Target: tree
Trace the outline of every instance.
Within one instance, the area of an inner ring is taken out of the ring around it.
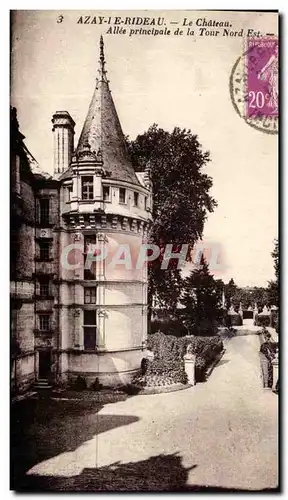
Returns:
[[[235,296],[237,289],[237,287],[235,283],[233,278],[231,278],[229,282],[225,286],[225,291],[226,305],[227,309],[229,309],[233,302],[233,297]]]
[[[157,261],[155,267],[149,266],[148,298],[151,312],[152,306],[152,301],[154,298],[154,302],[153,306],[162,309],[166,309],[171,316],[176,316],[177,308],[182,288],[183,281],[182,279],[180,270],[176,269],[161,270]]]
[[[234,307],[238,308],[241,302],[243,309],[248,309],[249,306],[253,308],[256,302],[258,307],[263,308],[264,306],[269,304],[268,292],[267,288],[262,287],[258,287],[237,287],[233,295],[232,302]]]
[[[222,280],[218,279],[214,279],[213,275],[209,273],[209,269],[203,255],[200,264],[197,268],[191,271],[189,275],[184,281],[184,288],[183,297],[181,301],[185,308],[182,312],[182,316],[186,326],[191,333],[196,334],[206,334],[210,335],[214,333],[214,328],[223,316],[222,301],[222,295],[224,284]]]
[[[190,260],[190,253],[196,241],[202,237],[204,225],[208,212],[213,212],[217,202],[210,196],[209,192],[212,186],[212,180],[207,174],[203,173],[203,169],[210,160],[208,152],[203,152],[195,134],[193,136],[190,130],[176,128],[170,133],[160,128],[155,124],[144,133],[138,136],[134,141],[128,142],[128,147],[135,170],[144,171],[148,163],[150,169],[153,186],[153,225],[150,237],[150,242],[159,246],[161,251],[160,256],[149,268],[149,302],[151,307],[153,301],[174,311],[179,299],[182,281],[180,269],[176,269],[177,261],[171,260],[167,270],[161,270],[162,254],[166,244],[173,244],[173,251],[178,251],[183,244],[189,244],[187,260]]]
[[[280,269],[279,256],[279,247],[278,240],[275,240],[274,244],[274,248],[271,254],[272,257],[274,261],[274,265],[275,275],[276,279],[274,280],[269,281],[268,286],[268,293],[270,304],[279,307],[280,303],[279,288]]]

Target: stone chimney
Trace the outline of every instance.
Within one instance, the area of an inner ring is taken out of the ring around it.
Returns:
[[[52,118],[53,127],[52,130],[54,134],[54,176],[59,176],[68,169],[70,164],[72,155],[74,150],[74,130],[75,122],[67,111],[56,111]]]

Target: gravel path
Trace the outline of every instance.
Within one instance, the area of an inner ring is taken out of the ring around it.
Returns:
[[[270,391],[262,389],[259,368],[259,340],[257,336],[236,337],[227,342],[225,354],[207,382],[186,390],[168,394],[137,396],[112,404],[105,405],[96,415],[108,422],[107,430],[80,444],[76,449],[57,455],[34,466],[28,473],[49,477],[50,490],[57,484],[56,489],[105,489],[131,490],[194,489],[214,488],[225,489],[258,490],[277,487],[277,411],[278,397]],[[115,426],[108,424],[116,416],[125,423]]]

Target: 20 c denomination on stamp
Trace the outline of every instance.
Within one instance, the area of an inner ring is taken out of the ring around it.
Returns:
[[[278,38],[270,36],[269,37],[249,38],[246,41],[246,47],[242,56],[238,58],[233,67],[230,78],[230,94],[233,105],[239,115],[251,126],[261,131],[271,134],[278,134],[278,117],[279,113],[278,100]]]

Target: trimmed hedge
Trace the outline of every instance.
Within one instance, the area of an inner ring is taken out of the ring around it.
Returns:
[[[228,312],[226,312],[224,316],[223,323],[223,324],[226,328],[230,328],[234,326],[242,326],[243,322],[243,320],[240,314],[237,313],[233,314],[228,314]]]
[[[158,331],[158,332],[152,335],[148,335],[147,347],[154,353],[154,360],[161,359],[167,361],[173,361],[177,360],[180,361],[183,357],[186,352],[186,337],[178,338],[172,335],[166,335],[163,333]]]
[[[232,314],[228,315],[230,318],[230,325],[233,326],[242,326],[243,322],[241,315],[237,314],[233,315]]]
[[[191,347],[191,352],[196,355],[195,369],[195,373],[196,381],[204,381],[206,377],[206,372],[208,368],[224,348],[223,342],[219,336],[214,336],[210,337],[195,337],[188,343]]]
[[[280,332],[280,315],[278,311],[276,322],[275,324],[275,328],[278,335]]]
[[[256,326],[260,326],[265,327],[270,326],[270,315],[266,315],[256,314],[255,318],[254,323]]]
[[[148,349],[152,350],[154,354],[154,364],[158,360],[162,360],[166,362],[170,362],[181,363],[186,352],[188,346],[191,346],[189,351],[196,355],[195,370],[196,381],[201,381],[205,380],[206,371],[217,356],[223,349],[223,343],[221,339],[218,335],[208,337],[188,336],[180,338],[165,335],[161,332],[156,333],[148,336]]]
[[[271,326],[276,329],[276,332],[279,333],[279,310],[274,310],[276,311],[272,311],[271,320]]]

